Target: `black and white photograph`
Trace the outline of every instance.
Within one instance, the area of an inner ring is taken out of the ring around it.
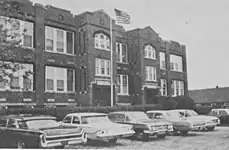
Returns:
[[[223,0],[129,0],[0,0],[0,149],[80,149],[123,150],[127,149],[146,150],[229,150],[229,59],[225,58],[229,56],[229,21],[227,17],[229,13],[229,0]]]

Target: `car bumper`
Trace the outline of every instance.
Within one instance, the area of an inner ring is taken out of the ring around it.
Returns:
[[[195,126],[190,129],[192,131],[199,131],[203,130],[206,126]]]
[[[109,134],[97,135],[96,138],[101,140],[105,140],[118,139],[122,138],[129,137],[135,134],[135,131],[127,131],[129,132],[124,132],[112,134]]]
[[[208,123],[204,126],[207,127],[213,127],[218,125],[218,123]]]
[[[171,130],[160,130],[154,131],[144,130],[144,133],[149,135],[150,136],[160,135],[164,134],[168,134],[174,131],[172,130],[174,129],[169,129]]]
[[[82,144],[84,144],[88,141],[86,139],[78,138],[71,138],[73,139],[58,140],[52,141],[48,141],[46,145],[42,147],[45,148],[50,148],[64,146],[62,147],[72,145]]]

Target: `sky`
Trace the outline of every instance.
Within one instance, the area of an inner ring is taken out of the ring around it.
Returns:
[[[111,17],[115,18],[114,8],[117,8],[126,12],[130,15],[132,19],[130,25],[124,25],[125,29],[142,28],[150,26],[165,40],[171,40],[179,42],[182,44],[186,45],[188,76],[188,83],[189,89],[215,88],[216,86],[223,87],[229,86],[229,59],[227,59],[229,55],[229,0],[222,0],[218,1],[214,0],[64,0],[31,0],[35,2],[46,5],[46,4],[69,10],[74,14],[79,14],[85,11],[95,11],[101,9],[108,13]]]

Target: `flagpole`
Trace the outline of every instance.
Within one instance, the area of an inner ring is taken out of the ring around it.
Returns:
[[[110,65],[111,63],[111,72],[110,70],[111,74],[111,107],[113,107],[113,97],[114,93],[113,88],[113,42],[112,27],[112,19],[110,16],[110,35],[111,47],[110,45],[111,50],[110,53],[111,61]]]

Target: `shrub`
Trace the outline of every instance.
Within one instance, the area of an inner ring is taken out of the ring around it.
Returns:
[[[170,97],[164,97],[162,96],[158,98],[158,102],[163,106],[163,108],[168,110],[171,109],[175,109],[176,108],[178,104],[177,101]]]
[[[194,109],[195,108],[195,104],[194,100],[187,96],[177,96],[179,97],[174,97],[174,98],[177,102],[178,104],[176,108],[179,109]]]
[[[204,115],[208,114],[210,112],[211,108],[206,106],[196,106],[194,109],[197,113],[201,115],[201,114]]]

